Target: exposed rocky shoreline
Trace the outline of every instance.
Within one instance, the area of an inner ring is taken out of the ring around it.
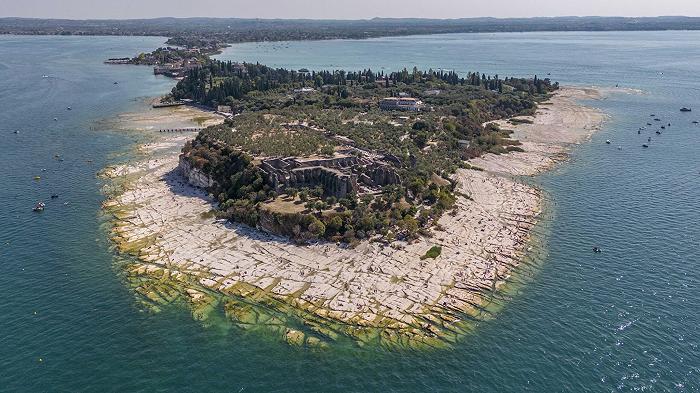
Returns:
[[[469,328],[469,320],[478,318],[483,307],[519,264],[542,209],[541,191],[519,180],[517,176],[538,174],[565,158],[570,147],[587,139],[605,121],[601,111],[577,103],[581,99],[601,99],[601,92],[594,89],[570,88],[560,90],[548,104],[541,106],[532,124],[502,124],[503,128],[515,129],[514,138],[520,140],[525,153],[483,156],[470,162],[483,170],[460,169],[454,176],[459,194],[456,212],[442,216],[432,237],[412,242],[385,243],[364,241],[356,248],[324,242],[301,246],[274,235],[214,219],[213,202],[203,189],[211,180],[182,161],[172,147],[184,143],[187,137],[168,138],[147,147],[145,161],[105,172],[112,177],[133,176],[123,192],[104,202],[105,209],[116,217],[112,237],[120,251],[138,257],[126,267],[129,279],[146,304],[155,307],[182,299],[190,305],[196,318],[205,319],[208,313],[220,306],[237,326],[274,332],[293,345],[323,346],[336,340],[349,339],[359,344],[374,343],[389,346],[425,347],[447,345]],[[433,246],[441,247],[441,255],[434,259],[420,258]]]

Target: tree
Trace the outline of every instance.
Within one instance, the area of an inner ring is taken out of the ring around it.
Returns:
[[[305,203],[306,202],[307,202],[309,197],[309,193],[308,188],[302,188],[299,192],[298,194],[301,201]]]
[[[328,208],[328,204],[325,202],[321,201],[317,201],[315,204],[315,207],[319,214],[321,214],[323,210],[329,209]]]
[[[419,228],[419,222],[414,218],[406,215],[400,223],[400,227],[406,232],[407,237],[411,238],[415,237],[416,234]]]
[[[317,218],[313,217],[310,223],[307,228],[310,233],[315,237],[318,238],[322,238],[326,232],[326,228],[324,224],[319,220]]]
[[[335,232],[339,232],[343,225],[343,221],[341,217],[336,215],[337,216],[334,216],[329,220],[327,224],[327,228],[332,230]]]
[[[428,140],[428,136],[426,132],[424,131],[419,131],[414,134],[413,138],[412,138],[417,147],[422,149],[423,148],[427,146]]]

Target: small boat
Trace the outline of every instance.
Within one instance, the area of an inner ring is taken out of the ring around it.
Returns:
[[[662,132],[657,130],[656,133],[658,135],[662,134],[660,133]]]
[[[653,114],[650,114],[650,117],[654,117],[657,115]]]
[[[67,107],[68,112],[69,111],[73,109],[69,106],[70,107]]]
[[[692,124],[699,124],[699,122],[697,121],[692,121]],[[18,131],[15,132],[18,133]]]
[[[606,143],[607,144],[611,144],[611,141],[610,140],[606,140],[605,144]]]
[[[34,175],[33,180],[37,181],[41,180],[41,177],[39,176],[35,176]]]
[[[116,81],[112,84],[116,85],[119,83]]]
[[[642,146],[643,148],[647,148],[650,146],[646,144],[643,144]]]
[[[19,130],[15,130],[14,133],[14,134],[18,134],[21,132]]]
[[[618,150],[622,150],[622,146],[618,146],[617,149]]]
[[[55,121],[59,121],[58,120],[56,117],[52,119]]]
[[[651,126],[652,124],[651,123],[647,123],[647,126]]]
[[[690,112],[693,110],[690,108],[684,107],[679,110],[682,112]]]
[[[654,118],[655,121],[662,121],[658,118]]]
[[[651,142],[652,138],[650,136],[648,139],[648,142]]]
[[[638,134],[641,134],[641,130],[642,129],[638,130]]]
[[[36,212],[40,212],[44,210],[45,206],[46,205],[42,202],[38,202],[32,210]]]
[[[42,75],[42,78],[49,78],[49,76],[47,75]]]
[[[51,199],[55,199],[59,198],[59,195],[57,194],[52,194],[51,197]]]
[[[666,129],[666,127],[665,126],[661,126],[661,129]]]
[[[602,249],[599,247],[593,247],[593,252],[596,253],[602,253]]]

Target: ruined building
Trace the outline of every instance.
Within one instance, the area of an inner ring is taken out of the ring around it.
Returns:
[[[326,195],[342,198],[348,195],[361,193],[365,189],[378,189],[386,185],[400,183],[400,179],[394,168],[383,162],[372,159],[343,154],[330,158],[276,158],[263,160],[260,167],[267,176],[270,183],[278,192],[283,190],[287,187],[297,188],[322,186]]]

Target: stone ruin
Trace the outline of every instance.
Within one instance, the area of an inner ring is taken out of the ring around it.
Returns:
[[[373,159],[341,154],[331,158],[299,158],[295,157],[263,159],[259,168],[267,175],[269,182],[279,193],[288,187],[300,188],[305,187],[313,188],[317,186],[322,186],[326,195],[343,198],[351,194],[357,194],[361,192],[360,184],[370,189],[377,189],[386,185],[400,183],[400,178],[395,169],[386,163]]]

